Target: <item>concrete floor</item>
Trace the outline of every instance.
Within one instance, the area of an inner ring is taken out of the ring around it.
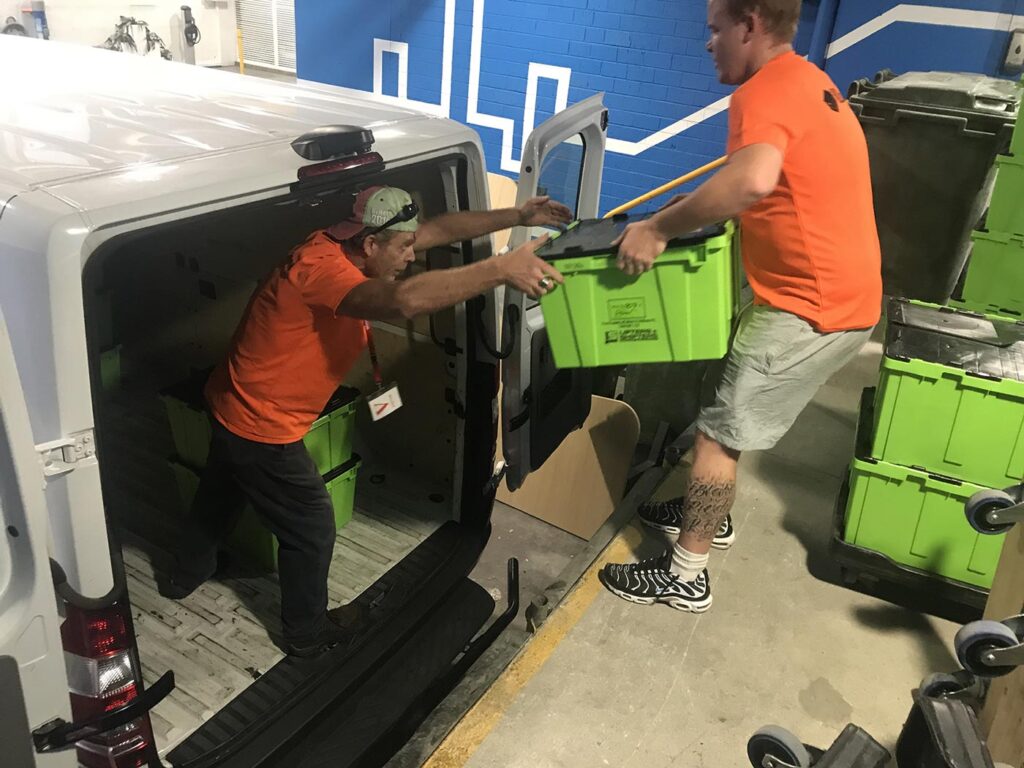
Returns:
[[[761,725],[778,722],[807,742],[826,748],[847,722],[859,724],[891,748],[910,709],[910,691],[928,673],[955,669],[950,643],[958,625],[836,585],[837,569],[827,554],[833,502],[851,455],[860,391],[877,379],[880,346],[875,342],[821,390],[790,433],[774,450],[743,456],[734,516],[738,537],[731,551],[712,554],[711,573],[715,606],[704,616],[684,615],[664,606],[638,607],[602,590],[540,670],[519,690],[482,742],[465,750],[470,768],[570,768],[746,765],[746,739]],[[655,552],[663,541],[634,530],[638,558]],[[682,472],[675,472],[656,496],[674,496],[683,482]],[[448,741],[464,738],[457,728]]]

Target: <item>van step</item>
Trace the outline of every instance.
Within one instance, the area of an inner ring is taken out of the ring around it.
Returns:
[[[354,601],[366,610],[367,619],[362,633],[348,645],[340,646],[314,659],[284,658],[170,752],[166,760],[176,768],[193,768],[272,765],[271,756],[305,730],[313,726],[321,714],[355,696],[372,676],[385,674],[406,643],[433,624],[439,605],[446,605],[453,590],[464,589],[465,577],[474,566],[488,538],[489,528],[472,528],[451,521],[442,526]],[[461,646],[451,651],[448,661],[461,651]]]
[[[366,680],[357,690],[325,711],[313,726],[294,744],[274,755],[273,764],[298,768],[367,768],[384,765],[402,746],[434,707],[421,705],[420,698],[436,679],[444,676],[458,656],[492,615],[495,603],[484,588],[467,579],[460,583],[424,625],[399,648],[391,661]]]

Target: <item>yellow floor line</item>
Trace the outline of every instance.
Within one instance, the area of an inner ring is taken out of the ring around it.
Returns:
[[[516,658],[474,706],[469,711],[426,762],[423,768],[458,768],[465,765],[502,718],[517,695],[545,664],[561,642],[578,622],[603,588],[598,579],[598,572],[607,562],[629,562],[641,539],[641,532],[631,525],[617,535],[599,557],[585,573],[576,587],[548,618],[535,636],[531,638]]]

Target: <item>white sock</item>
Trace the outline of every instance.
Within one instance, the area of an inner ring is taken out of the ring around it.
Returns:
[[[689,582],[696,580],[706,567],[709,561],[709,554],[696,554],[689,551],[676,542],[674,546],[672,555],[671,572],[679,576],[682,581]]]

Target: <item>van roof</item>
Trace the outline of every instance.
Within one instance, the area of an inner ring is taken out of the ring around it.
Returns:
[[[78,183],[133,172],[144,180],[147,168],[206,156],[221,157],[234,151],[272,145],[274,150],[258,156],[260,168],[247,169],[251,163],[216,163],[216,171],[242,177],[251,172],[265,180],[281,165],[282,181],[295,178],[296,169],[307,162],[286,148],[293,139],[314,127],[349,123],[374,130],[376,150],[388,161],[477,139],[472,131],[458,123],[360,97],[329,86],[309,83],[287,84],[143,56],[13,36],[0,36],[0,70],[8,72],[0,113],[0,184],[11,190],[45,188],[78,207],[91,207],[82,194],[68,194],[70,185],[80,192],[104,185]],[[124,191],[137,199],[141,190],[136,184]],[[102,204],[117,202],[108,194],[102,194]]]

